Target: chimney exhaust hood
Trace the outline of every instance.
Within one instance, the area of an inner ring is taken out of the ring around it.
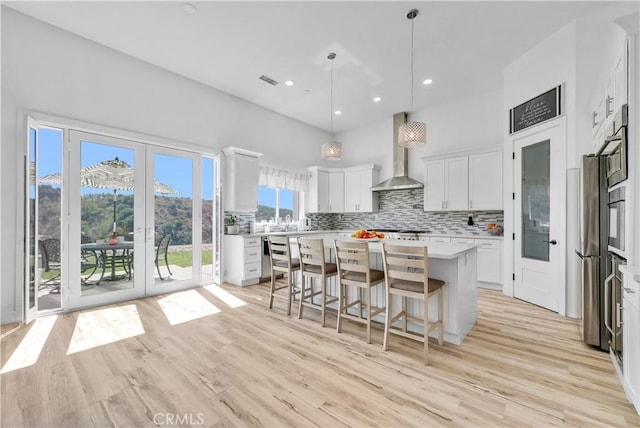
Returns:
[[[371,187],[371,191],[386,191],[397,190],[420,189],[424,187],[422,183],[413,179],[408,176],[408,149],[398,145],[398,130],[400,125],[407,122],[407,112],[398,113],[393,116],[393,137],[392,141],[393,147],[393,177],[376,185]]]

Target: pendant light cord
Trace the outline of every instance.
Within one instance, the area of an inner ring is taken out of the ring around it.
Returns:
[[[331,63],[330,84],[331,88],[330,95],[330,128],[332,136],[331,138],[333,139],[333,69],[334,61],[333,63],[333,58],[331,58]]]
[[[411,107],[410,112],[413,112],[414,98],[413,84],[414,80],[414,17],[411,20],[411,52],[410,59],[411,67],[410,78],[411,100]]]

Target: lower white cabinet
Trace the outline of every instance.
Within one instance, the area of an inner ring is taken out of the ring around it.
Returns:
[[[478,247],[477,252],[477,278],[479,282],[483,282],[497,284],[502,284],[502,269],[501,265],[502,259],[502,244],[501,240],[487,239],[475,239],[474,242]]]
[[[231,284],[243,286],[259,283],[259,280],[262,273],[262,242],[261,237],[237,235],[224,235],[223,245],[224,267],[224,280]]]
[[[625,274],[623,286],[623,329],[623,365],[622,369],[623,375],[623,380],[629,401],[634,404],[636,411],[640,413],[640,283],[627,278],[629,275]]]

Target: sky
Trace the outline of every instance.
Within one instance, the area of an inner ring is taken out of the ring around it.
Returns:
[[[193,168],[193,163],[191,159],[156,153],[154,157],[154,176],[156,180],[177,190],[179,194],[165,196],[176,197],[192,197],[193,190],[191,180]],[[61,130],[46,128],[39,128],[38,176],[42,176],[59,173],[62,168],[62,144],[63,134]],[[92,142],[82,141],[81,146],[81,168],[97,164],[103,161],[118,158],[135,168],[134,149]],[[203,158],[202,165],[202,191],[204,200],[211,200],[213,195],[213,160],[209,158]],[[112,193],[111,189],[85,188],[81,189],[83,194],[98,193]],[[119,191],[119,194],[131,194],[131,191]]]
[[[192,197],[193,191],[191,181],[193,164],[191,159],[156,153],[154,157],[154,175],[156,180],[179,191],[178,195],[165,195],[171,197]],[[61,130],[48,128],[39,128],[38,176],[42,177],[49,174],[58,174],[62,168],[62,146],[63,134]],[[134,149],[93,142],[82,141],[81,148],[81,168],[97,164],[103,161],[117,158],[135,168]],[[213,197],[213,159],[204,157],[202,161],[202,187],[203,199],[210,201]],[[276,195],[276,189],[262,186],[259,189],[258,201],[260,205],[275,207]],[[293,209],[293,191],[281,189],[279,193],[280,207]],[[112,193],[110,189],[89,188],[84,187],[81,194]],[[127,195],[133,193],[129,191],[118,191],[119,194]]]

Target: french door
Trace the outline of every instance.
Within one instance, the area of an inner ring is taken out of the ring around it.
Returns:
[[[562,119],[558,119],[549,125],[543,125],[541,129],[518,136],[514,140],[515,163],[514,168],[515,193],[514,198],[515,245],[514,264],[514,297],[524,300],[559,313],[564,304],[565,281],[563,264],[566,245],[564,221],[565,217],[566,183],[566,158],[565,143],[566,139]]]
[[[201,283],[202,261],[202,220],[201,199],[202,183],[200,179],[201,167],[200,156],[194,153],[170,149],[128,140],[70,130],[65,162],[67,174],[63,174],[62,187],[68,197],[63,207],[63,241],[68,243],[63,250],[63,264],[66,268],[62,283],[67,285],[65,309],[99,305],[193,287]]]

